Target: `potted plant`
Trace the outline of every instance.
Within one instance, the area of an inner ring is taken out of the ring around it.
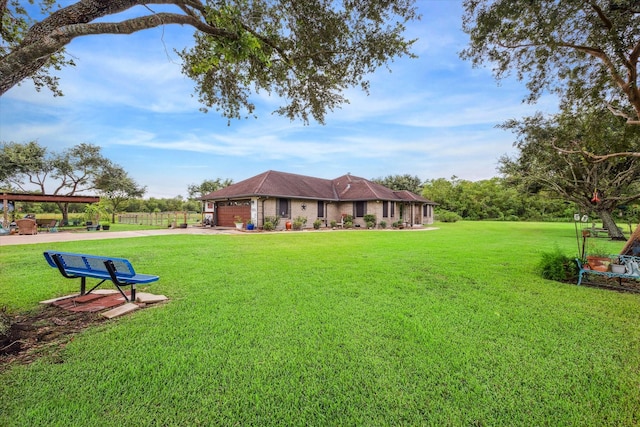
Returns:
[[[249,219],[247,222],[246,229],[249,230],[254,230],[255,227],[254,226],[252,219]]]
[[[607,271],[611,262],[611,258],[605,250],[594,245],[590,247],[588,252],[586,256],[587,263],[590,269],[598,271]]]
[[[243,228],[243,220],[241,216],[236,215],[235,217],[234,215],[234,222],[237,229],[240,230]]]
[[[626,267],[621,261],[619,257],[614,257],[611,261],[610,267],[612,273],[620,274],[624,274],[626,271]]]
[[[108,222],[102,222],[101,225],[102,230],[108,231],[110,228],[110,223]]]

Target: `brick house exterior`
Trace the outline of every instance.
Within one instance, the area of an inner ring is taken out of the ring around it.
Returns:
[[[307,217],[306,228],[312,227],[315,220],[320,219],[326,228],[334,221],[340,223],[345,214],[353,216],[354,227],[365,227],[364,215],[371,214],[375,215],[377,224],[384,220],[390,227],[393,223],[401,222],[406,226],[419,226],[433,223],[433,208],[436,204],[428,199],[408,191],[395,191],[366,179],[347,174],[335,179],[325,179],[270,170],[201,197],[204,204],[203,215],[216,226],[234,227],[235,217],[241,217],[245,224],[250,220],[260,229],[264,223],[265,217],[280,216],[279,230],[284,228],[287,221],[300,217]]]

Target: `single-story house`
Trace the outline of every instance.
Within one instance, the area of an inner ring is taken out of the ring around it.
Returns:
[[[306,227],[312,227],[315,220],[320,219],[325,227],[330,226],[332,221],[342,223],[343,218],[348,215],[352,216],[354,227],[365,227],[364,215],[375,214],[377,224],[384,220],[389,227],[394,223],[401,222],[406,226],[414,226],[433,223],[435,203],[423,197],[408,191],[395,191],[369,180],[348,174],[335,179],[325,179],[270,170],[201,197],[204,204],[203,214],[205,220],[215,226],[232,227],[239,216],[245,224],[250,221],[258,228],[262,227],[266,217],[278,216],[280,221],[277,229],[282,229],[288,221],[300,217],[307,218]]]

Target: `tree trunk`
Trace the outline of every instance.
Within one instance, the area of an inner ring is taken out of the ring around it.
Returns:
[[[62,220],[63,224],[68,224],[68,213],[69,203],[67,202],[58,202],[57,204],[62,214]]]
[[[608,210],[597,210],[597,215],[601,218],[603,223],[603,227],[607,229],[609,237],[613,240],[627,240],[621,230],[617,226],[611,214]]]

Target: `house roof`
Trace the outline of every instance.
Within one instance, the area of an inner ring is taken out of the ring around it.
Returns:
[[[219,200],[252,197],[273,197],[338,201],[386,200],[391,201],[406,201],[432,204],[436,204],[423,197],[408,191],[395,191],[366,179],[348,174],[332,180],[270,170],[203,196],[201,200]]]

